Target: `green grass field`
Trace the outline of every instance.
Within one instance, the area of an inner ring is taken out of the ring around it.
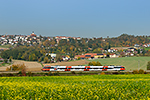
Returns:
[[[150,47],[146,47],[145,50],[149,50],[150,48]]]
[[[6,48],[13,47],[11,45],[0,45],[0,48]]]
[[[126,71],[130,71],[138,69],[141,69],[146,70],[147,68],[147,64],[149,60],[150,62],[150,57],[123,57],[121,58],[109,58],[101,59],[89,60],[92,61],[101,61],[99,62],[103,65],[121,65],[125,66],[126,70]]]
[[[0,100],[149,100],[150,98],[150,75],[146,74],[147,75],[141,74],[142,75],[137,74],[139,75],[96,75],[76,76],[58,76],[28,77],[0,77]]]

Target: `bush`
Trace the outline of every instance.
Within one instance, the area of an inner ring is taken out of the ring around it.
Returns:
[[[138,74],[140,72],[137,70],[133,70],[132,74],[133,73],[134,74]]]
[[[78,57],[78,61],[79,60],[82,58]]]
[[[140,69],[139,72],[139,74],[144,74],[146,72],[142,69]]]
[[[10,65],[10,68],[5,69],[8,71],[12,71],[10,70],[15,71],[22,71],[24,73],[26,71],[26,67],[24,63],[22,64],[15,64],[17,65],[13,64],[11,67]]]
[[[147,65],[147,70],[150,70],[150,60]]]
[[[129,71],[124,74],[133,74],[131,73]]]
[[[6,59],[4,59],[4,62],[7,63],[9,61]]]
[[[9,68],[7,66],[6,71],[9,71]]]
[[[32,72],[28,72],[27,75],[29,76],[33,76]]]
[[[102,66],[102,64],[101,63],[97,61],[96,64],[96,66]]]
[[[89,62],[88,66],[91,66],[89,65],[94,66],[102,66],[102,64],[101,63],[97,61],[98,62],[93,61],[91,62]]]
[[[6,76],[10,77],[11,76],[15,76],[11,73],[7,73]]]
[[[145,74],[146,72],[142,69],[138,70],[133,70],[133,72],[131,73],[136,74]]]
[[[105,73],[103,72],[101,72],[100,75],[105,75]]]
[[[92,62],[90,62],[89,61],[88,66],[92,65]]]
[[[75,71],[71,71],[72,74],[75,74]]]
[[[48,76],[51,76],[53,74],[50,72],[48,72]]]
[[[11,55],[9,58],[9,62],[12,62],[13,57]]]
[[[21,71],[23,76],[26,76],[26,69],[24,65],[19,66],[21,67]]]
[[[59,72],[58,71],[53,73],[55,74],[53,75],[57,76],[58,75],[59,77]]]
[[[22,75],[22,72],[20,71],[19,70],[18,75]]]

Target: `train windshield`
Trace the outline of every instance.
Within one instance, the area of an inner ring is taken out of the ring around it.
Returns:
[[[42,69],[54,69],[54,67],[45,67]]]

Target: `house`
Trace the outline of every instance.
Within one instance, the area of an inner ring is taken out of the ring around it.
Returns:
[[[135,43],[134,47],[140,47],[140,45],[136,44]]]
[[[75,59],[81,58],[82,59],[86,59],[84,58],[88,59],[99,58],[103,58],[107,56],[105,54],[93,53],[87,53],[83,55],[77,55],[76,54]]]
[[[110,58],[114,58],[119,57],[119,56],[113,53],[114,54],[110,54],[109,56]]]
[[[34,31],[33,31],[30,36],[31,37],[36,37],[36,34],[34,34]]]
[[[98,54],[93,57],[95,58],[104,58],[104,54],[99,54],[98,52]]]
[[[75,59],[80,59],[78,58],[82,59],[85,59],[85,55],[77,55],[76,54]]]
[[[128,56],[134,56],[134,54],[129,52],[124,55]]]
[[[133,51],[137,49],[130,47],[132,48],[128,48],[129,51]]]
[[[56,58],[56,54],[52,53],[47,53],[44,55],[49,55],[53,58]]]
[[[114,49],[108,49],[108,52],[112,52],[110,53],[114,52]]]
[[[90,59],[96,58],[94,57],[98,54],[96,53],[86,53],[85,56],[85,58],[89,58],[87,59],[92,58]]]
[[[150,43],[146,44],[142,45],[145,47],[150,47]]]
[[[67,57],[63,57],[63,59],[62,57],[63,61],[67,61],[71,59]]]

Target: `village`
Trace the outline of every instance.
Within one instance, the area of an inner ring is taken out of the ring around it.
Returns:
[[[147,44],[135,44],[134,46],[120,47],[112,47],[107,49],[99,48],[101,52],[97,53],[83,53],[79,55],[74,55],[74,57],[73,58],[68,55],[62,55],[60,62],[61,61],[77,60],[82,59],[93,59],[106,58],[110,58],[127,57],[138,56],[138,55],[143,53],[143,49],[141,48],[145,48],[150,47],[150,43],[145,43]],[[11,49],[18,46],[23,45],[33,46],[39,44],[41,44],[41,47],[44,47],[43,42],[47,40],[48,41],[52,41],[54,38],[56,42],[57,43],[53,45],[55,46],[56,48],[61,40],[65,40],[70,41],[70,39],[79,40],[83,39],[79,37],[74,37],[60,36],[52,37],[38,36],[33,32],[31,34],[26,36],[27,35],[0,35],[0,46],[10,45],[9,46],[8,48],[0,48],[0,52],[4,50]],[[57,62],[57,60],[55,59],[57,55],[56,53],[51,53],[47,52],[46,51],[45,56],[51,56],[51,62]],[[105,38],[104,38],[101,40],[105,42]],[[0,60],[2,61],[5,59],[1,58]],[[96,38],[92,38],[93,41]],[[87,48],[91,50],[93,49],[91,48]],[[88,39],[86,42],[88,43]],[[48,48],[50,47],[46,47],[44,48]],[[145,50],[144,52],[146,52]]]

